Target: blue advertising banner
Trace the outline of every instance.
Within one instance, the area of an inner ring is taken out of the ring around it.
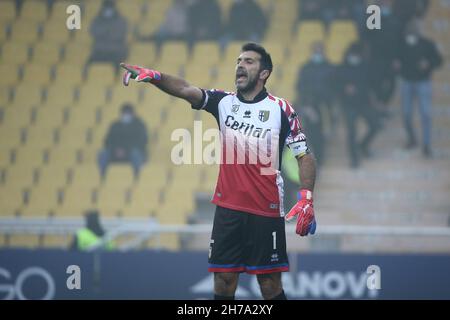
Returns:
[[[174,252],[154,251],[82,253],[59,250],[0,250],[0,299],[211,299],[213,295],[213,276],[207,272],[207,253],[199,252]],[[345,254],[300,254],[290,256],[291,271],[283,274],[283,284],[288,299],[450,299],[450,255],[399,255]],[[261,299],[256,277],[243,274],[236,295],[237,299]]]

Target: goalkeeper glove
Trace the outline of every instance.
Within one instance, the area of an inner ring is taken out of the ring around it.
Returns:
[[[140,67],[135,65],[131,65],[123,63],[119,65],[126,70],[123,76],[123,84],[128,87],[130,79],[134,79],[138,82],[145,82],[156,83],[161,80],[161,73],[158,71]]]
[[[316,228],[316,223],[314,213],[313,203],[312,192],[306,189],[303,189],[298,192],[298,202],[294,205],[285,218],[288,222],[292,220],[298,214],[297,220],[296,233],[302,236],[306,236],[309,234],[314,235]]]

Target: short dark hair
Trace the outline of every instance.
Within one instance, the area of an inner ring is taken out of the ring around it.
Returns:
[[[130,103],[125,103],[122,105],[121,112],[122,113],[134,113],[134,109],[132,104]]]
[[[241,50],[242,52],[249,51],[253,51],[258,53],[261,57],[261,70],[268,70],[272,74],[273,66],[272,60],[270,54],[266,51],[264,47],[255,43],[247,43],[242,46]]]

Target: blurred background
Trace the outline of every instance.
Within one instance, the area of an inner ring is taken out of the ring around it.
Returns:
[[[192,110],[185,101],[175,99],[146,84],[123,87],[118,63],[124,61],[180,76],[200,87],[234,91],[235,62],[243,42],[260,42],[271,55],[275,66],[267,85],[268,92],[291,101],[298,112],[319,165],[315,196],[318,231],[314,237],[298,238],[289,225],[288,240],[292,271],[286,277],[288,295],[294,298],[450,298],[450,277],[437,271],[450,267],[450,0],[370,0],[276,0],[118,0],[114,1],[0,0],[0,272],[0,283],[13,283],[22,272],[35,265],[46,270],[57,284],[52,296],[38,275],[28,283],[28,293],[11,291],[1,298],[211,298],[213,284],[205,269],[214,207],[210,203],[218,172],[218,165],[174,165],[171,160],[173,129],[185,128],[194,133],[194,121],[200,121],[204,130],[217,127],[209,113]],[[358,278],[370,264],[379,265],[389,281],[378,293],[352,290],[348,273]],[[85,289],[75,293],[65,288],[65,267],[70,264],[81,264],[89,277]],[[285,155],[283,170],[286,187],[286,203],[292,204],[299,184],[295,160]],[[366,8],[373,3],[380,8],[381,30],[368,30]],[[244,277],[243,287],[238,290],[238,297],[259,297],[253,280]],[[68,25],[76,25],[70,4],[80,7],[80,29],[69,30]],[[125,284],[116,275],[123,272],[131,275]],[[310,289],[302,287],[302,277],[309,279]],[[186,271],[178,274],[175,265],[184,265]],[[410,279],[423,279],[409,289]]]

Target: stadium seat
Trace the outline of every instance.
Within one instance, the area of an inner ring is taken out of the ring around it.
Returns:
[[[89,131],[84,127],[78,127],[66,126],[60,130],[57,145],[61,147],[63,146],[74,150],[82,148],[87,145],[88,141],[88,137]]]
[[[234,68],[237,62],[237,59],[240,53],[242,46],[245,42],[237,41],[233,41],[228,44],[228,45],[225,50],[224,56],[223,56],[221,61],[221,65],[230,68]]]
[[[96,123],[97,113],[98,113],[97,108],[88,106],[84,106],[80,104],[74,104],[68,111],[68,121],[67,126],[74,128],[87,128],[91,127]]]
[[[40,239],[39,235],[33,234],[11,234],[9,237],[9,247],[16,248],[23,248],[34,249],[40,246]]]
[[[160,189],[156,188],[152,185],[150,185],[150,188],[145,188],[141,187],[134,190],[132,194],[130,203],[129,203],[123,207],[123,213],[124,217],[148,217],[153,216],[154,212],[160,205]]]
[[[48,165],[55,169],[61,166],[66,167],[71,167],[77,163],[77,149],[71,146],[67,146],[67,144],[62,144],[57,147],[53,147],[50,152],[49,155]]]
[[[179,235],[175,233],[165,233],[160,235],[156,234],[155,233],[155,237],[152,238],[145,243],[146,248],[159,249],[157,250],[162,249],[172,251],[176,251],[180,250],[181,247]]]
[[[7,148],[12,148],[17,147],[22,143],[24,132],[24,130],[19,128],[9,128],[5,126],[1,125],[0,126],[0,148],[4,149]]]
[[[11,99],[12,94],[12,90],[9,87],[5,86],[1,85],[3,86],[0,86],[0,109],[6,107],[9,103]]]
[[[3,25],[13,21],[16,17],[16,8],[15,1],[10,0],[0,1],[0,24]]]
[[[82,69],[85,65],[89,58],[91,51],[91,46],[89,42],[84,42],[82,43],[74,41],[70,41],[64,48],[64,55],[63,62],[69,64],[75,65]],[[78,34],[78,30],[77,32],[76,34]]]
[[[213,67],[211,67],[206,64],[205,65],[199,64],[189,63],[184,66],[184,76],[189,83],[198,87],[203,88],[209,88],[212,81]]]
[[[43,94],[42,86],[38,84],[27,82],[29,83],[22,83],[17,86],[16,87],[14,95],[14,99],[11,106],[19,109],[23,109],[27,107],[34,106],[38,106],[42,102]]]
[[[2,125],[4,128],[11,129],[17,129],[24,128],[30,124],[31,120],[31,111],[29,106],[23,106],[20,108],[8,108],[4,110]]]
[[[64,120],[64,116],[65,112],[62,108],[53,108],[47,105],[44,105],[37,109],[37,113],[35,122],[34,126],[39,129],[54,129],[62,125]]]
[[[52,109],[63,109],[73,104],[74,98],[74,86],[66,83],[62,81],[57,81],[47,88],[46,99],[43,107],[48,107]]]
[[[98,107],[103,105],[106,103],[106,99],[107,89],[104,83],[92,83],[89,85],[85,84],[80,88],[79,97],[77,104],[86,107]]]
[[[21,10],[19,14],[19,20],[24,21],[38,22],[42,22],[46,20],[48,15],[47,8],[47,3],[43,1],[40,1],[28,0],[23,3]]]
[[[70,170],[68,169],[69,165],[68,163],[59,163],[53,162],[52,164],[42,167],[39,171],[39,181],[37,185],[39,187],[45,186],[52,190],[59,190],[57,189],[65,187],[68,181]]]
[[[12,25],[11,35],[10,36],[12,41],[23,44],[30,45],[38,41],[39,35],[39,25],[33,21],[23,20],[16,20]]]
[[[71,186],[64,190],[64,194],[63,203],[58,206],[55,210],[55,216],[62,217],[80,217],[89,209],[93,208],[92,189],[84,187],[76,186]]]
[[[43,125],[38,126],[33,126],[28,128],[27,131],[25,145],[24,147],[41,148],[42,150],[47,149],[51,147],[55,144],[55,140],[56,134],[55,128],[51,127],[47,127]]]
[[[131,187],[135,183],[133,175],[132,166],[128,164],[111,164],[108,168],[105,179],[104,184],[108,187],[127,188]]]
[[[172,42],[167,42],[163,45],[161,53],[159,57],[158,65],[166,66],[166,71],[169,65],[173,65],[178,67],[187,63],[188,59],[188,52],[187,43],[180,41],[174,41]],[[164,71],[162,67],[161,70]],[[171,72],[170,71],[165,72]]]
[[[44,183],[45,184],[41,184],[37,187],[35,187],[31,190],[29,199],[27,205],[21,209],[21,217],[40,217],[45,218],[55,211],[58,201],[58,190],[52,186],[48,185]]]
[[[58,63],[60,61],[61,53],[61,47],[57,44],[50,43],[43,41],[34,46],[32,53],[32,59],[31,61],[35,64],[40,64],[45,66],[48,68],[53,65]]]
[[[57,45],[63,45],[67,43],[70,39],[71,31],[66,28],[66,19],[62,20],[50,20],[46,23],[44,27],[41,41],[45,43],[51,43]],[[66,17],[67,19],[67,14]]]
[[[24,190],[19,187],[14,187],[10,185],[0,185],[0,217],[13,217],[17,214],[24,204]]]
[[[134,64],[144,66],[152,66],[156,59],[156,46],[152,43],[144,43],[135,42],[131,46],[128,58],[131,64]]]
[[[50,71],[48,67],[39,63],[35,63],[31,64],[28,64],[24,66],[24,72],[23,76],[22,83],[29,83],[37,85],[45,86],[49,84],[50,80]]]
[[[25,163],[27,164],[15,165],[11,166],[7,169],[6,174],[5,186],[14,190],[23,189],[28,188],[35,184],[36,179],[37,175],[37,170],[30,165],[32,164]]]
[[[109,63],[94,63],[89,66],[87,73],[86,81],[87,81],[86,85],[90,85],[92,83],[100,83],[104,85],[110,85],[114,82],[116,77],[114,67]]]
[[[189,63],[192,64],[204,67],[209,67],[218,64],[220,60],[220,50],[218,42],[209,41],[207,42],[201,42],[197,43],[193,49],[192,58]]]
[[[18,65],[27,62],[29,55],[29,45],[22,43],[12,42],[10,41],[2,46],[2,54],[1,58],[2,60],[2,64],[13,64]]]
[[[56,248],[65,249],[69,248],[70,245],[72,241],[73,240],[71,235],[67,234],[62,235],[56,234],[44,234],[42,240],[42,246],[46,248]]]
[[[82,69],[77,65],[68,64],[64,63],[61,63],[57,65],[55,73],[55,84],[61,85],[65,84],[66,87],[71,86],[73,91],[73,87],[80,85],[82,82],[83,75],[82,74]]]
[[[117,2],[117,8],[121,15],[125,17],[128,21],[131,24],[137,21],[143,20],[141,16],[143,11],[142,4],[143,3],[139,0],[128,0],[125,2],[121,1]]]
[[[124,87],[121,83],[117,83],[112,89],[111,104],[112,104],[119,108],[125,103],[132,103],[136,109],[140,99],[140,91],[145,89],[140,86],[134,85],[135,86]],[[118,116],[117,114],[113,116]]]
[[[19,79],[19,69],[17,65],[11,64],[1,64],[0,67],[0,74],[5,75],[9,75],[7,76],[0,77],[0,86],[6,86],[11,87],[9,86],[14,86],[18,83]]]
[[[100,174],[98,169],[95,163],[91,163],[86,165],[80,165],[75,168],[73,173],[73,177],[69,188],[82,189],[87,189],[92,190],[100,185]]]
[[[115,185],[109,186],[106,182],[103,187],[98,190],[97,200],[95,204],[95,208],[99,211],[102,217],[116,217],[121,214],[122,210],[125,205],[126,191],[124,187]]]

